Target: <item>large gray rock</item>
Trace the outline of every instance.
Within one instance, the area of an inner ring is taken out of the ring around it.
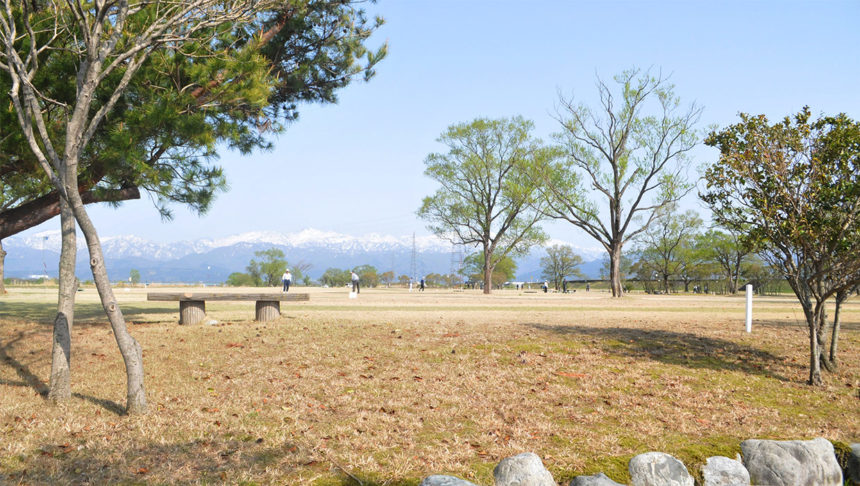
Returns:
[[[493,472],[496,486],[558,486],[551,474],[544,466],[540,458],[535,453],[524,453],[503,459],[495,468]]]
[[[682,462],[668,454],[657,452],[650,452],[636,456],[630,460],[628,466],[632,486],[694,486],[694,480]]]
[[[744,464],[749,472],[753,484],[773,486],[842,486],[842,472],[836,458],[833,446],[827,439],[819,438],[813,440],[803,441],[775,441],[750,439],[741,443]]]
[[[473,483],[456,477],[444,475],[432,475],[425,478],[418,486],[478,486]]]
[[[718,456],[708,458],[706,464],[702,467],[703,481],[703,486],[750,486],[750,475],[741,462],[726,457]]]
[[[856,485],[860,485],[860,443],[851,445],[851,453],[848,459],[847,469],[848,479]]]
[[[624,486],[623,484],[613,481],[602,472],[595,475],[589,476],[579,476],[574,478],[571,482],[569,486]]]

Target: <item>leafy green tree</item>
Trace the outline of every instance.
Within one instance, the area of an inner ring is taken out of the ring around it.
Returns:
[[[739,123],[710,134],[705,143],[720,150],[720,160],[706,170],[707,187],[700,197],[711,207],[715,220],[722,226],[744,234],[744,242],[754,246],[765,260],[780,271],[799,300],[805,315],[809,332],[810,348],[809,385],[822,385],[821,366],[832,367],[836,364],[826,353],[826,302],[841,292],[850,290],[860,283],[860,190],[860,124],[842,114],[811,120],[810,110],[806,106],[801,112],[772,125],[764,115],[752,116],[741,113]],[[839,336],[835,327],[831,340],[831,349]]]
[[[548,205],[545,213],[556,219],[566,220],[598,241],[606,249],[610,265],[609,278],[613,297],[622,297],[622,250],[625,244],[647,229],[660,210],[682,198],[692,188],[685,176],[689,165],[687,154],[699,141],[694,127],[702,110],[694,105],[684,110],[668,79],[632,68],[615,77],[620,92],[617,96],[602,80],[597,79],[601,105],[596,111],[561,96],[558,119],[563,131],[555,137],[565,155],[539,167],[535,174],[540,179],[543,196]],[[588,193],[594,193],[595,199],[589,199]]]
[[[751,253],[751,248],[743,242],[740,233],[733,231],[724,232],[716,229],[712,229],[701,235],[697,244],[704,259],[715,263],[719,266],[726,281],[729,293],[733,294],[737,293],[743,265],[746,261],[746,257]]]
[[[485,276],[484,260],[481,253],[472,253],[464,259],[462,273],[470,280],[474,282],[483,282],[484,286],[488,285],[487,282],[494,287],[499,288],[506,282],[515,278],[517,266],[514,260],[507,256],[503,258],[494,266],[493,273],[488,280]]]
[[[585,277],[578,267],[582,264],[582,259],[580,255],[574,253],[570,246],[556,244],[546,248],[546,256],[541,258],[540,263],[542,270],[542,278],[546,279],[551,282],[556,290],[559,290],[563,281],[572,276]]]
[[[238,272],[232,272],[228,277],[226,283],[230,286],[234,286],[238,287],[243,286],[257,286],[257,282],[251,274]]]
[[[368,287],[374,287],[378,286],[379,282],[379,278],[377,269],[373,266],[368,264],[366,264],[354,268],[353,271],[358,275],[363,286]]]
[[[270,248],[272,249],[255,251],[255,257],[259,259],[252,259],[246,269],[246,270],[257,286],[279,286],[282,276],[287,267],[287,263],[282,250],[275,248]]]
[[[379,276],[380,281],[384,284],[389,287],[395,280],[395,274],[393,270],[390,270],[383,273]]]
[[[129,277],[129,281],[133,284],[135,285],[141,282],[141,276],[139,271],[135,269],[131,269],[130,272]]]
[[[432,153],[425,160],[425,174],[438,182],[442,186],[431,196],[425,197],[417,215],[429,223],[428,228],[439,236],[453,243],[480,247],[484,279],[484,294],[490,294],[492,285],[491,278],[497,265],[505,258],[526,254],[533,246],[546,240],[546,236],[537,225],[542,218],[541,204],[537,199],[536,181],[528,175],[532,165],[546,162],[554,153],[530,136],[534,124],[520,117],[509,119],[492,120],[480,118],[469,123],[450,126],[437,141],[448,146],[448,153]]]
[[[320,279],[321,283],[330,287],[337,287],[344,286],[350,282],[351,278],[350,271],[333,268],[327,268]]]
[[[650,225],[638,238],[641,248],[639,252],[639,261],[642,270],[656,273],[660,278],[662,290],[666,293],[670,293],[670,279],[679,278],[683,275],[686,268],[688,254],[692,251],[694,244],[694,239],[702,223],[701,218],[693,211],[689,210],[683,213],[676,213],[674,205],[667,205],[660,211]]]
[[[397,279],[398,283],[404,287],[408,287],[411,280],[411,277],[410,277],[406,275],[400,275]]]

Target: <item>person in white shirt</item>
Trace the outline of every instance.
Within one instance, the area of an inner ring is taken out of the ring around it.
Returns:
[[[354,271],[352,273],[351,271],[352,290],[353,292],[358,293],[360,292],[359,277]]]
[[[283,284],[283,288],[282,292],[288,292],[291,282],[291,274],[289,269],[286,269],[282,277]]]

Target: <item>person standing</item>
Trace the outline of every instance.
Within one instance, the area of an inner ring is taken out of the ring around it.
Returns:
[[[291,282],[291,274],[289,269],[286,269],[283,275],[282,276],[283,288],[282,292],[288,292]]]
[[[360,290],[359,277],[353,270],[351,273],[352,291],[356,293],[360,293]]]
[[[421,278],[419,284],[419,291],[423,291],[422,292],[425,290],[425,282],[424,278]]]
[[[542,289],[544,293],[547,293],[548,291],[548,282],[546,281],[545,280],[542,286]]]

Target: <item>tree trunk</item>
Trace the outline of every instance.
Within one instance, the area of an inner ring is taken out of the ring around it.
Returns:
[[[617,244],[613,244],[610,248],[609,254],[610,260],[610,285],[613,297],[622,297],[623,293],[623,290],[621,282],[621,245]]]
[[[810,368],[808,384],[815,386],[819,386],[823,384],[821,373],[821,369],[820,350],[818,336],[818,328],[820,324],[820,317],[824,307],[818,302],[813,309],[804,308],[809,328],[810,348]]]
[[[74,306],[77,287],[77,280],[75,276],[76,252],[76,236],[74,216],[67,202],[62,198],[60,205],[62,244],[59,267],[58,311],[54,321],[52,355],[52,360],[48,398],[56,403],[71,398],[70,379],[70,365],[71,331],[74,319]]]
[[[491,255],[485,249],[484,254],[484,260],[483,277],[484,283],[483,294],[490,294],[492,285],[492,274],[493,268],[490,264]]]
[[[106,269],[102,250],[96,229],[89,217],[75,185],[67,185],[71,206],[78,224],[85,237],[90,257],[90,264],[94,280],[104,309],[109,319],[117,343],[125,363],[127,378],[127,406],[126,410],[128,414],[147,413],[147,403],[145,394],[142,349],[138,342],[129,334],[124,318],[110,285]]]
[[[0,294],[5,294],[6,292],[4,280],[5,278],[5,272],[4,265],[6,253],[2,246],[2,240],[0,240]]]
[[[829,360],[834,369],[838,365],[837,360],[838,340],[840,329],[840,320],[841,307],[843,303],[847,298],[850,293],[847,291],[841,291],[836,293],[834,315],[829,354]]]
[[[819,359],[821,366],[829,372],[835,372],[835,366],[831,362],[827,354],[827,342],[826,342],[828,326],[826,314],[826,303],[821,306],[821,311],[819,315],[819,322],[817,332],[817,340],[819,352]]]

